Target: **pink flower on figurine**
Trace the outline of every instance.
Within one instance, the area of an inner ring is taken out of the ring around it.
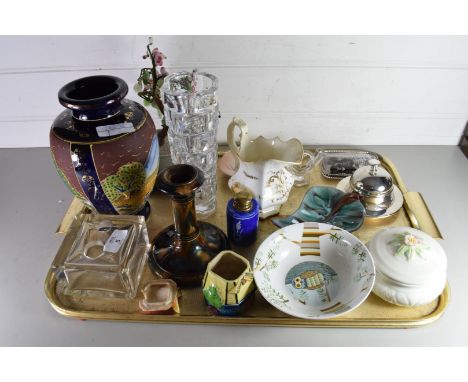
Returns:
[[[154,48],[152,52],[152,54],[154,58],[155,62],[157,66],[162,66],[163,64],[163,60],[167,58],[166,57],[163,53],[158,50],[158,48]]]

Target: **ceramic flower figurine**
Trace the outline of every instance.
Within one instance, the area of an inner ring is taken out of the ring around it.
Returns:
[[[286,170],[286,166],[292,164],[300,164],[303,157],[303,147],[300,141],[296,139],[291,139],[287,141],[282,141],[277,137],[273,139],[267,139],[261,136],[252,141],[248,136],[248,128],[245,122],[239,118],[234,118],[228,127],[227,138],[230,149],[236,158],[236,171],[229,181],[229,187],[236,193],[244,192],[251,193],[259,203],[259,214],[262,219],[278,213],[281,206],[288,199],[290,191],[294,183],[294,176]],[[236,128],[240,129],[240,145],[236,144],[234,133]]]
[[[387,243],[394,247],[394,256],[402,256],[406,257],[406,260],[409,261],[416,255],[423,258],[423,250],[429,248],[422,239],[409,232],[404,232],[400,234],[395,234],[394,238]]]
[[[143,59],[150,59],[152,66],[149,68],[145,68],[141,69],[139,78],[133,88],[137,95],[142,98],[145,106],[152,106],[157,109],[161,119],[162,130],[159,131],[158,136],[161,146],[167,134],[168,127],[166,124],[164,116],[164,106],[160,97],[160,89],[164,80],[168,73],[164,66],[164,61],[167,57],[157,48],[150,49],[153,43],[153,39],[149,36],[146,52],[143,56]]]

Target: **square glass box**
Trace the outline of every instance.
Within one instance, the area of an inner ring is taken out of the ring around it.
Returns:
[[[65,284],[65,294],[72,295],[115,298],[132,299],[136,296],[137,291],[150,245],[145,221],[143,216],[82,214],[75,218],[68,232],[63,245],[69,245],[69,250],[61,263],[56,266],[56,277]]]

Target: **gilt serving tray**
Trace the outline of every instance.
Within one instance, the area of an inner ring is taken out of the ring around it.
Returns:
[[[449,288],[447,284],[443,292],[437,299],[426,305],[412,308],[396,306],[388,303],[371,293],[364,303],[349,313],[335,318],[323,320],[308,320],[292,317],[274,308],[257,291],[252,304],[242,316],[236,317],[213,316],[205,304],[201,288],[182,288],[179,300],[180,313],[151,315],[141,313],[138,308],[138,300],[142,287],[154,277],[146,264],[143,274],[137,299],[129,301],[111,300],[70,296],[64,293],[64,284],[56,279],[53,268],[58,266],[71,245],[70,240],[64,240],[47,275],[45,283],[45,293],[53,308],[60,314],[80,319],[88,319],[134,321],[160,323],[223,324],[304,327],[362,327],[385,328],[405,328],[416,327],[432,323],[442,315],[449,302]],[[401,210],[388,218],[374,219],[367,218],[362,228],[352,233],[365,243],[381,228],[391,226],[410,226],[424,231],[433,237],[442,239],[441,235],[421,195],[417,192],[409,192],[395,167],[389,159],[379,155],[382,164],[390,173],[404,196],[404,204]],[[152,212],[147,224],[150,241],[161,230],[172,223],[172,210],[169,198],[155,191],[149,200]],[[232,196],[227,184],[229,177],[218,171],[217,209],[215,214],[206,220],[226,231],[226,220],[225,209],[227,202]],[[246,248],[231,248],[252,261],[257,248],[264,239],[278,228],[267,219],[260,221],[257,242]],[[280,214],[287,215],[295,211],[309,187],[292,188],[289,199],[281,208]],[[86,207],[78,200],[74,199],[58,228],[57,233],[65,233],[75,215],[86,211]],[[335,186],[339,180],[327,179],[321,175],[320,163],[311,172],[311,185],[322,185]]]

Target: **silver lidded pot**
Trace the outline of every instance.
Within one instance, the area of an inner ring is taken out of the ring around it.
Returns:
[[[361,201],[366,209],[367,216],[378,216],[383,214],[390,206],[393,201],[393,180],[390,174],[380,165],[380,161],[376,159],[370,159],[367,166],[361,167],[354,172],[350,181],[350,185],[353,191],[357,192],[360,196]]]

